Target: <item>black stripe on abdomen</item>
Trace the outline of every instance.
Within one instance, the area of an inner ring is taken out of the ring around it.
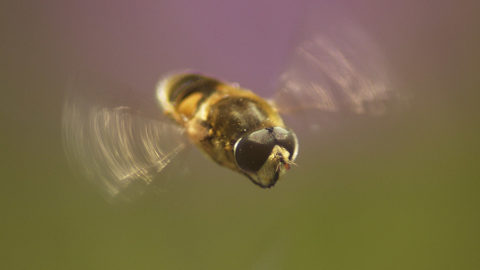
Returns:
[[[214,79],[200,75],[196,74],[186,74],[175,80],[171,87],[168,98],[169,102],[176,106],[182,102],[185,98],[194,93],[200,92],[203,96],[203,100],[215,92],[217,85],[221,83]]]

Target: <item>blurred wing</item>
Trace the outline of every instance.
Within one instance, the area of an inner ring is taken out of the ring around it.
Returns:
[[[69,159],[85,173],[89,179],[100,185],[111,197],[116,197],[120,194],[127,198],[144,192],[146,188],[153,180],[172,160],[187,145],[181,129],[168,121],[155,120],[140,116],[126,107],[119,107],[111,108],[99,106],[93,106],[78,96],[71,93],[64,103],[62,122],[63,141],[65,150]]]
[[[382,114],[386,109],[388,101],[398,97],[398,95],[389,84],[387,70],[378,47],[369,38],[366,33],[352,23],[338,22],[338,18],[331,18],[331,22],[320,21],[312,17],[307,23],[305,30],[301,35],[301,40],[295,48],[291,59],[286,69],[280,77],[280,86],[273,100],[281,112],[288,113],[310,110],[325,113],[358,114]],[[327,27],[319,27],[328,23],[334,24]]]

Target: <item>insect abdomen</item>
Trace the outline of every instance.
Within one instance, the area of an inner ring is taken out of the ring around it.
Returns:
[[[200,104],[212,94],[216,91],[216,87],[221,83],[214,79],[196,74],[181,74],[179,75],[174,75],[163,80],[157,91],[157,95],[160,101],[162,106],[167,113],[171,114],[175,117],[176,114],[180,115],[188,120],[192,118],[198,109]]]

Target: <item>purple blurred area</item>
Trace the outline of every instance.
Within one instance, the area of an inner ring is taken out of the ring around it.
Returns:
[[[48,1],[36,2],[20,1],[3,4],[2,13],[4,74],[17,90],[8,92],[23,92],[33,88],[44,89],[43,99],[48,102],[48,94],[61,93],[69,77],[85,73],[95,74],[100,78],[128,85],[138,92],[138,98],[150,98],[153,87],[160,76],[168,72],[189,69],[237,82],[260,93],[273,93],[279,75],[285,67],[297,41],[310,32],[329,28],[339,22],[349,20],[365,31],[384,52],[396,87],[403,89],[417,84],[419,89],[411,90],[417,95],[440,96],[447,92],[435,92],[422,86],[446,77],[471,75],[466,73],[475,63],[471,54],[479,38],[473,34],[476,26],[473,4],[463,0],[453,5],[450,1],[437,1],[432,5],[426,1],[385,2],[381,1],[253,1],[230,2],[216,1],[143,1],[139,4],[128,1]],[[25,77],[35,77],[47,84],[43,86],[35,80],[24,81]],[[6,106],[17,115],[25,113]],[[459,82],[445,81],[450,84]]]
[[[175,70],[190,69],[242,81],[265,88],[280,71],[287,55],[291,41],[305,5],[290,1],[279,1],[274,4],[265,2],[211,3],[187,1],[153,2],[138,4],[128,1],[93,1],[95,2],[67,5],[60,2],[56,5],[40,6],[42,19],[48,26],[49,34],[55,37],[55,52],[65,54],[54,58],[73,71],[84,69],[107,74],[115,78],[127,78],[130,83],[139,84],[143,91],[151,91],[153,85],[160,75]]]

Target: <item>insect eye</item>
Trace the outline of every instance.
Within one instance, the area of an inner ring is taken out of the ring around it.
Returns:
[[[290,154],[289,158],[292,162],[296,158],[298,151],[298,141],[296,135],[293,131],[284,129],[285,128],[278,127],[274,127],[272,133],[275,138],[275,141],[277,145],[281,146],[287,150]]]
[[[271,153],[275,145],[278,145],[285,148],[290,154],[289,159],[292,160],[295,158],[297,150],[297,139],[294,133],[283,128],[277,127],[267,128],[253,132],[248,135],[241,138],[236,142],[234,149],[234,154],[237,165],[245,171],[254,172],[258,171],[264,164]]]

